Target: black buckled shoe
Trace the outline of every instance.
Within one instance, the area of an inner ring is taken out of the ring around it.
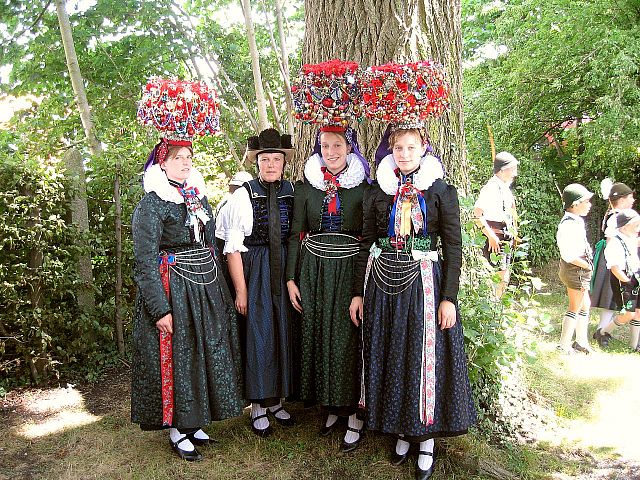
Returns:
[[[265,438],[271,435],[272,431],[271,425],[270,425],[264,429],[259,429],[255,427],[255,421],[262,418],[268,418],[266,413],[258,416],[251,418],[251,428],[254,434],[255,434],[262,438]]]
[[[602,334],[601,329],[598,329],[594,332],[593,337],[601,348],[607,348],[610,340],[611,340],[612,336],[608,333],[603,333]]]
[[[322,426],[320,430],[320,435],[324,437],[329,435],[336,427],[339,422],[339,417],[337,417],[335,421],[329,426],[326,426],[326,422],[328,418],[328,415],[324,415]]]
[[[357,449],[363,438],[364,434],[364,426],[360,429],[353,428],[348,426],[347,430],[359,434],[358,439],[354,442],[347,442],[343,440],[341,449],[342,453],[348,453],[353,451]]]
[[[203,439],[195,437],[195,433],[197,433],[198,432],[193,432],[189,434],[187,434],[187,435],[189,439],[194,446],[207,446],[213,443],[215,442],[210,438]]]
[[[416,461],[416,480],[425,480],[429,479],[432,475],[434,471],[435,463],[435,453],[426,451],[420,450],[418,455],[427,455],[433,457],[432,465],[426,470],[422,470],[419,466],[419,461]]]
[[[408,451],[406,453],[401,455],[396,452],[395,448],[394,446],[394,450],[390,460],[391,464],[395,466],[399,466],[405,463],[408,459],[410,450],[406,450]]]
[[[276,416],[277,413],[281,411],[285,411],[287,413],[283,406],[280,406],[280,407],[273,411],[267,409],[268,413],[272,415],[279,424],[285,426],[293,426],[295,423],[295,419],[289,413],[289,418],[287,419],[283,419]]]
[[[187,451],[180,448],[179,444],[186,440],[190,440],[190,438],[186,435],[181,438],[178,441],[174,442],[170,439],[169,440],[173,450],[177,453],[180,458],[187,461],[201,461],[203,457],[202,456],[195,447],[192,451]]]

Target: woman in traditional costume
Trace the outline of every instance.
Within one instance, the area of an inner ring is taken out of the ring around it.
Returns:
[[[215,93],[203,84],[155,79],[146,86],[137,116],[144,124],[158,127],[164,136],[150,154],[144,170],[143,183],[145,194],[134,211],[132,225],[135,264],[134,277],[138,288],[133,333],[132,402],[132,420],[146,430],[169,428],[170,445],[181,458],[195,462],[203,457],[195,447],[209,443],[209,436],[201,429],[212,421],[238,416],[242,413],[241,353],[235,313],[228,288],[219,272],[218,262],[214,257],[214,223],[203,177],[192,165],[191,137],[197,133],[214,133],[218,124]],[[185,118],[187,122],[159,121],[163,118]],[[207,112],[201,118],[199,112]]]
[[[228,203],[228,223],[219,225],[216,235],[225,239],[224,252],[235,291],[236,310],[247,319],[242,331],[244,362],[245,398],[251,402],[251,429],[257,436],[266,437],[272,433],[268,413],[281,425],[290,426],[295,422],[282,405],[282,400],[292,394],[292,340],[290,306],[284,279],[285,266],[294,192],[292,183],[282,179],[286,160],[294,153],[290,136],[281,134],[271,127],[248,139],[247,160],[258,164],[259,178],[244,183],[231,197]]]
[[[461,263],[461,234],[457,189],[445,183],[441,162],[429,152],[424,125],[425,118],[438,115],[447,108],[448,90],[441,67],[426,61],[404,65],[392,64],[369,68],[365,73],[363,92],[365,114],[374,119],[390,122],[388,143],[383,139],[378,152],[388,149],[377,167],[377,183],[365,194],[363,204],[363,236],[357,263],[360,289],[365,298],[358,296],[352,307],[352,319],[362,317],[363,351],[363,402],[366,408],[367,428],[398,436],[391,462],[398,466],[407,460],[411,443],[419,443],[416,479],[426,479],[432,475],[434,466],[434,438],[464,434],[476,419],[468,376],[463,334],[457,304]]]
[[[342,447],[343,452],[353,451],[360,443],[363,421],[356,416],[360,394],[361,349],[357,322],[351,322],[349,311],[353,294],[355,256],[358,252],[362,223],[362,199],[369,175],[369,165],[360,152],[355,130],[346,126],[351,118],[359,114],[359,89],[356,79],[358,68],[357,63],[335,60],[313,65],[304,65],[299,79],[292,87],[297,118],[304,122],[320,124],[312,154],[305,163],[303,182],[296,183],[293,219],[290,237],[286,276],[290,300],[297,311],[301,313],[301,396],[307,405],[320,404],[324,414],[321,436],[328,435],[336,426],[339,416],[348,417],[348,427]]]

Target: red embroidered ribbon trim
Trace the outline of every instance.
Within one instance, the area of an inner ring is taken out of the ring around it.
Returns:
[[[172,334],[160,332],[160,362],[161,384],[162,410],[162,422],[163,426],[170,426],[173,424],[174,402],[173,363],[172,352]],[[170,265],[175,264],[175,256],[166,254],[159,256],[159,269],[164,290],[170,300]]]

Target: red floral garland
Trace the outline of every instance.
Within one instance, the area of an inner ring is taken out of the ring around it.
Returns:
[[[152,78],[142,90],[142,96],[137,113],[137,118],[143,125],[154,127],[161,132],[163,137],[173,139],[190,139],[197,135],[214,134],[220,130],[219,123],[220,112],[215,91],[203,82],[194,82],[156,78]]]
[[[438,117],[449,108],[449,99],[450,89],[446,77],[446,73],[442,66],[429,60],[414,63],[402,64],[391,63],[367,68],[363,74],[362,87],[362,98],[364,113],[369,119],[400,124],[409,124],[422,125],[427,118]]]
[[[324,125],[337,125],[346,127],[352,118],[361,118],[361,101],[359,75],[359,65],[354,62],[348,62],[337,60],[333,60],[322,63],[303,65],[299,76],[292,84],[291,91],[294,103],[295,118],[305,123],[314,123]]]

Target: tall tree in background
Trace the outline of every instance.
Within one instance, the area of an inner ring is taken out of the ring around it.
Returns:
[[[335,3],[318,0],[305,0],[305,36],[302,55],[303,63],[316,63],[334,58],[359,62],[363,66],[378,65],[393,61],[402,63],[430,58],[443,64],[448,74],[451,87],[451,110],[440,119],[431,121],[428,128],[433,147],[442,158],[448,176],[462,191],[466,191],[468,181],[466,160],[462,101],[460,0],[391,0],[387,2],[372,2],[368,0],[354,0],[349,3],[350,12],[336,8]],[[382,127],[365,123],[359,130],[361,143],[370,159],[382,135]],[[315,128],[304,125],[297,143],[299,152],[294,167],[294,174],[300,174],[304,156],[310,152]],[[367,21],[355,21],[356,17]]]
[[[256,41],[255,31],[253,23],[251,5],[250,0],[242,0],[242,6],[246,28],[247,39],[251,56],[251,60],[254,82],[256,98],[256,105],[258,113],[258,125],[260,132],[269,126],[266,104],[266,99],[260,66],[260,59]]]
[[[84,82],[79,65],[72,33],[72,29],[66,9],[66,0],[55,0],[56,8],[67,65],[71,82],[80,114],[81,121],[84,128],[89,149],[93,155],[100,153],[102,149],[96,133],[94,123],[84,87]]]

